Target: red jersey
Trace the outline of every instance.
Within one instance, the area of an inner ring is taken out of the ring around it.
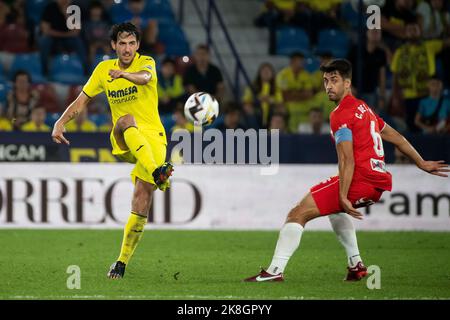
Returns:
[[[339,105],[334,109],[330,115],[330,119],[331,133],[333,137],[340,128],[347,128],[351,130],[352,134],[353,151],[355,166],[354,170],[353,181],[361,181],[366,182],[377,188],[384,190],[391,191],[392,187],[392,178],[390,173],[386,171],[384,159],[384,152],[382,140],[380,133],[385,128],[385,122],[377,115],[362,101],[349,94],[345,96]]]

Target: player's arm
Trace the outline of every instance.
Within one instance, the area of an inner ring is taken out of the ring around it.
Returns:
[[[64,137],[63,133],[65,132],[65,127],[64,129],[65,124],[80,114],[84,109],[87,105],[90,99],[86,94],[82,91],[74,101],[69,105],[65,111],[61,116],[56,122],[53,129],[52,134],[52,138],[57,144],[64,143],[68,145],[70,144],[68,140]]]
[[[152,75],[149,71],[143,70],[136,72],[130,73],[132,72],[125,72],[121,70],[109,70],[109,75],[110,75],[112,79],[124,78],[137,85],[146,85],[152,79]]]
[[[348,199],[348,193],[353,177],[354,169],[355,165],[353,152],[352,133],[350,129],[346,128],[341,128],[335,134],[337,154],[338,156],[339,180],[339,200],[344,211],[348,214],[352,216],[357,219],[362,219],[362,214],[353,207],[351,203]]]
[[[399,133],[394,129],[387,124],[381,132],[381,136],[383,140],[387,141],[395,145],[400,151],[417,165],[417,167],[431,174],[443,177],[447,177],[449,176],[443,172],[450,172],[450,170],[445,168],[449,167],[443,160],[439,161],[428,161],[424,160],[411,144],[407,140],[404,136]]]

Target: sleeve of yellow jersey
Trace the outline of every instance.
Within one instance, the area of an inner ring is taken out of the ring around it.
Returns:
[[[154,81],[156,78],[157,77],[156,72],[156,68],[154,59],[148,56],[141,56],[140,59],[139,67],[138,72],[141,71],[145,71],[150,72],[151,76],[151,81]]]
[[[89,97],[91,98],[102,92],[104,90],[101,81],[102,63],[99,63],[95,69],[94,70],[89,79],[82,89],[85,94]],[[102,75],[107,77],[107,74]]]

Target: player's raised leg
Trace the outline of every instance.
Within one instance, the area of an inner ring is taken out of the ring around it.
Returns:
[[[168,180],[172,173],[174,167],[169,163],[164,163],[162,166],[158,167],[154,159],[153,153],[150,145],[146,139],[141,133],[138,128],[135,120],[133,116],[129,114],[127,114],[118,119],[114,128],[114,136],[119,147],[123,150],[129,150],[133,155],[154,178],[156,186],[164,191],[168,185]]]
[[[132,210],[124,229],[124,233],[122,243],[120,254],[116,262],[111,267],[107,275],[109,278],[113,279],[122,278],[125,272],[125,268],[133,254],[138,244],[142,237],[143,233],[148,217],[148,213],[151,205],[153,194],[153,185],[138,178],[136,179],[132,202]]]
[[[338,213],[336,214],[329,215],[329,219],[333,229],[339,241],[345,249],[347,255],[348,263],[348,272],[345,280],[350,281],[360,280],[367,275],[367,269],[364,265],[361,259],[357,241],[356,232],[353,224],[348,214],[344,213]]]
[[[280,232],[278,240],[272,260],[272,261],[267,271],[263,269],[258,275],[246,279],[243,281],[250,282],[277,281],[283,281],[284,279],[283,273],[289,260],[299,246],[304,227],[308,221],[309,221],[320,216],[319,210],[310,192],[289,212],[289,213],[285,223]]]

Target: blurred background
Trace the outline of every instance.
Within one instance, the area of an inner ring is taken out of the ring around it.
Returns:
[[[363,99],[392,126],[409,137],[415,146],[428,157],[449,160],[450,78],[450,24],[449,3],[445,0],[421,0],[361,1],[329,0],[323,1],[301,0],[110,0],[98,1],[76,0],[1,0],[0,5],[0,123],[2,149],[0,161],[115,161],[114,157],[97,151],[79,156],[51,145],[47,134],[33,134],[37,132],[49,132],[54,122],[71,101],[77,96],[90,73],[99,61],[115,57],[109,45],[108,32],[112,24],[132,20],[141,30],[143,34],[139,52],[155,57],[159,76],[159,111],[168,134],[180,128],[194,130],[183,116],[183,104],[188,95],[197,91],[207,91],[219,99],[221,107],[220,118],[212,125],[222,130],[229,128],[279,129],[282,134],[280,160],[287,163],[336,162],[333,147],[329,142],[329,115],[333,108],[324,91],[319,67],[321,63],[335,57],[349,59],[354,65],[353,78],[354,94]],[[102,94],[92,100],[87,111],[67,127],[77,147],[109,148],[107,134],[111,125],[106,97]],[[68,30],[66,24],[66,8],[73,3],[81,8],[81,30]],[[376,4],[381,8],[380,29],[369,30],[366,25],[366,6]],[[13,146],[17,141],[45,146],[45,153],[20,152]],[[387,145],[387,161],[401,163],[407,161]],[[303,152],[304,148],[290,149],[292,145],[306,146],[314,152]],[[86,136],[80,133],[106,133]]]

